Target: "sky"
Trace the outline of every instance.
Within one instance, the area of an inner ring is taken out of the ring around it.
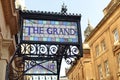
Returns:
[[[110,0],[25,0],[25,4],[27,8],[27,10],[45,11],[50,12],[48,11],[53,12],[59,12],[61,11],[61,7],[63,4],[64,2],[67,7],[67,13],[71,13],[80,14],[82,15],[81,20],[80,24],[81,22],[82,37],[83,43],[84,41],[84,31],[88,25],[88,20],[89,20],[91,25],[95,28],[96,26],[101,20],[104,16],[103,11],[104,8],[109,4]],[[61,71],[61,76],[64,76],[65,75],[64,70],[64,66],[62,66]],[[65,65],[67,66],[63,61],[63,64],[61,65]]]

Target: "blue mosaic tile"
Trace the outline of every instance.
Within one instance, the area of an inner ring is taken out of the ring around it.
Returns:
[[[40,39],[38,37],[34,37],[34,40],[37,41]]]
[[[43,21],[41,20],[38,21],[39,24],[43,24]]]
[[[47,38],[47,41],[52,41],[52,38]]]
[[[78,42],[78,39],[72,39],[72,42]]]
[[[62,38],[60,38],[60,42],[64,42],[64,39]]]
[[[67,26],[67,22],[63,22],[63,25]]]
[[[51,21],[51,25],[54,25],[55,23],[55,21]]]

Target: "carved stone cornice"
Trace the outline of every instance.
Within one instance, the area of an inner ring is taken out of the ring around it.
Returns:
[[[4,46],[10,46],[7,44],[11,44],[12,40],[13,39],[4,39],[2,33],[0,33],[0,37],[1,45]]]
[[[7,48],[5,49],[9,51],[9,56],[10,56],[14,53],[15,49],[13,39],[4,39],[1,33],[0,34],[0,58],[2,53],[3,53],[2,50],[3,48]]]

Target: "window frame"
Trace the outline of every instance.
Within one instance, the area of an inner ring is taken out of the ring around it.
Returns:
[[[119,33],[118,29],[114,29],[113,32],[114,42],[120,41],[119,40]]]
[[[97,45],[96,44],[95,49],[96,56],[98,56],[100,52],[99,45]]]
[[[103,75],[102,71],[103,72],[101,63],[99,66],[98,64],[98,71],[99,79],[102,80],[103,79]]]
[[[107,59],[105,62],[104,60],[105,72],[106,76],[109,76],[110,74],[109,63]]]
[[[101,42],[101,50],[104,51],[106,50],[106,43],[104,38]]]

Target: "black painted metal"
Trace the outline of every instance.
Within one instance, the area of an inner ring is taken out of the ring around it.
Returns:
[[[82,42],[81,31],[80,20],[81,16],[79,15],[73,15],[65,13],[66,14],[60,13],[48,12],[24,11],[20,11],[20,31],[17,36],[16,39],[17,40],[19,40],[15,42],[19,43],[15,52],[10,61],[6,67],[6,80],[27,80],[26,77],[26,76],[37,75],[41,75],[45,76],[45,79],[46,80],[47,78],[46,76],[51,75],[49,76],[53,75],[57,76],[57,80],[59,80],[60,70],[61,64],[63,57],[66,61],[66,63],[70,64],[74,64],[75,61],[81,57],[82,57]],[[23,31],[22,27],[23,23],[23,19],[36,19],[49,20],[66,21],[77,22],[78,36],[79,37],[78,41],[80,41],[77,43],[67,43],[45,42],[27,41],[22,40],[22,35]],[[47,71],[48,71],[48,73],[44,73],[40,72],[36,73],[29,73],[27,72],[35,67],[36,66],[38,66]],[[50,63],[51,61],[57,65],[53,68],[57,70],[53,70],[45,66],[45,64]],[[51,79],[52,80],[52,76]]]
[[[64,14],[68,13],[67,12],[67,6],[65,6],[64,2],[61,9],[61,13]]]
[[[20,38],[20,43],[32,43],[47,44],[57,44],[62,45],[60,44],[67,45],[71,45],[69,44],[73,45],[77,45],[81,44],[81,41],[80,40],[82,40],[81,33],[81,31],[78,31],[79,36],[78,34],[79,40],[80,38],[79,42],[66,43],[60,42],[62,43],[58,42],[60,43],[54,42],[46,42],[48,41],[44,42],[43,41],[41,42],[42,41],[37,42],[35,41],[31,41],[27,40],[27,41],[22,39],[23,35],[22,36],[23,32],[22,33],[23,29],[23,19],[27,19],[42,20],[48,20],[61,21],[76,22],[78,26],[77,25],[78,30],[81,30],[80,27],[81,29],[80,25],[80,21],[81,15],[69,14],[65,13],[67,14],[60,13],[50,12],[46,12],[32,11],[30,11],[26,10],[28,11],[23,10],[25,11],[20,11],[19,14],[23,16],[20,16],[20,24],[21,28],[19,29],[21,29],[20,33],[21,31]]]

